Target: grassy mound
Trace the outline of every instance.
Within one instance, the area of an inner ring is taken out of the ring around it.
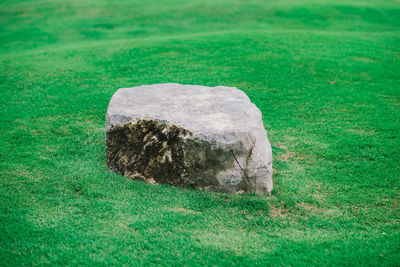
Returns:
[[[400,265],[400,87],[400,1],[287,0],[283,1],[182,0],[148,1],[64,0],[10,1],[0,2],[0,124],[0,265],[44,264],[219,265],[336,265]],[[262,112],[274,153],[274,190],[272,196],[232,195],[153,185],[127,179],[108,171],[105,158],[104,114],[111,96],[118,88],[166,82],[191,84],[235,86],[245,91]]]

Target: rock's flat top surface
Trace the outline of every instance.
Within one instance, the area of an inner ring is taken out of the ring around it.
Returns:
[[[252,104],[245,93],[235,88],[219,86],[215,87],[210,87],[194,85],[182,85],[173,83],[165,84],[145,85],[137,87],[120,89],[115,93],[110,102],[107,113],[106,129],[118,124],[129,121],[133,118],[153,118],[168,121],[185,128],[191,131],[195,134],[219,135],[224,134],[225,139],[236,138],[233,136],[229,136],[229,133],[236,133],[246,131],[257,126],[261,118],[261,114],[254,104]]]

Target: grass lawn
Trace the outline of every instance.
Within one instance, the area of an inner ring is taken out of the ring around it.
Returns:
[[[242,0],[158,0],[141,1],[113,0],[2,0],[0,8],[0,265],[152,265],[293,265],[400,265],[400,2],[396,0]],[[118,88],[168,82],[192,84],[234,86],[244,91],[261,110],[273,151],[274,190],[270,196],[222,194],[160,185],[150,185],[111,173],[106,166],[105,139],[105,114],[110,97]]]

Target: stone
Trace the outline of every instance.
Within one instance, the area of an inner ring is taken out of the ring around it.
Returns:
[[[249,99],[244,92],[236,88],[219,86],[213,87],[173,84],[164,84],[146,85],[130,88],[121,88],[111,97],[106,116],[106,138],[107,162],[110,169],[126,177],[142,179],[150,183],[160,183],[201,189],[236,193],[245,192],[261,194],[269,193],[273,190],[272,173],[272,154],[266,131],[263,125],[261,112]]]

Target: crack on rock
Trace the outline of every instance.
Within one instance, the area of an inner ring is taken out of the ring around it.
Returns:
[[[252,191],[253,186],[250,181],[248,173],[249,162],[251,158],[254,147],[253,145],[250,149],[248,154],[246,158],[245,176],[248,179],[250,187],[250,191]]]
[[[233,156],[234,159],[242,172],[246,182],[248,188],[250,192],[253,192],[252,188],[251,183],[247,174],[247,167],[246,165],[246,169],[243,169],[240,164],[235,154],[229,145],[228,147],[230,151]],[[247,166],[247,163],[246,164]]]

